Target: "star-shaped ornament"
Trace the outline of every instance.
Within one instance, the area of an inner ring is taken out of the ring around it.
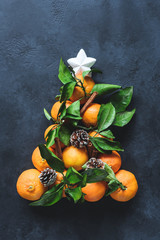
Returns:
[[[87,56],[84,50],[82,49],[78,52],[77,57],[68,59],[67,61],[68,63],[73,69],[75,73],[75,74],[82,73],[82,72],[91,70],[91,67],[95,64],[96,60],[95,58],[87,57]]]

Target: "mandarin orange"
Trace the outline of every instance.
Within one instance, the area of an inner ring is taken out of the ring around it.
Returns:
[[[62,103],[61,104],[58,100],[52,107],[51,111],[51,115],[54,120],[57,121],[57,117],[59,116],[57,116],[61,105]],[[71,101],[66,101],[66,108],[67,108],[73,103]]]
[[[45,159],[43,158],[42,157],[40,153],[39,147],[36,147],[32,154],[32,162],[35,168],[36,168],[40,171],[42,171],[46,168],[50,168],[50,167]],[[54,153],[55,155],[55,150],[51,148],[48,148]]]
[[[118,152],[116,151],[112,151],[112,153],[110,154],[102,153],[98,155],[98,158],[102,160],[102,161],[106,163],[111,167],[115,174],[120,168],[121,166],[121,158]]]
[[[87,183],[85,187],[82,188],[82,192],[86,194],[84,197],[86,201],[93,202],[99,201],[104,195],[106,191],[107,187],[107,186],[106,182],[100,181],[102,182],[88,183]]]
[[[73,146],[68,146],[70,147],[66,147],[63,152],[63,161],[66,168],[73,167],[77,170],[81,170],[83,165],[88,161],[88,156],[87,149],[84,147],[80,149],[77,148]]]
[[[52,124],[54,125],[50,125],[45,131],[44,136],[44,138],[47,142],[47,138],[49,137],[46,137],[49,132],[51,129],[54,130],[58,124]],[[61,142],[60,141],[61,147],[62,148],[64,148],[66,146]],[[55,149],[55,145],[54,143],[51,147],[51,148]]]
[[[46,190],[46,189],[40,181],[39,177],[40,173],[38,170],[34,169],[31,169],[24,171],[19,177],[17,181],[16,188],[17,186],[17,191],[20,196],[25,199],[33,201],[38,200]]]
[[[85,96],[84,90],[81,87],[81,83],[78,83],[79,86],[76,86],[74,89],[72,96],[70,98],[71,101],[73,102],[78,100],[81,99],[80,102],[82,104],[84,104],[86,102],[90,95],[90,93],[95,84],[95,83],[91,77],[87,75],[83,80],[83,78],[82,74],[77,74],[76,77],[78,78],[75,80],[79,81],[77,79],[79,79],[83,84],[84,89],[85,87],[86,97]]]
[[[118,189],[114,192],[109,195],[113,198],[113,199],[121,202],[125,202],[128,201],[133,198],[136,194],[138,190],[138,185],[137,181],[135,177],[131,172],[124,170],[120,170],[116,173],[116,177],[126,188],[126,190],[122,190],[121,188]]]
[[[98,115],[101,105],[97,103],[91,103],[82,116],[82,122],[83,122],[85,126],[89,127],[91,126],[95,127],[97,124],[97,119]]]

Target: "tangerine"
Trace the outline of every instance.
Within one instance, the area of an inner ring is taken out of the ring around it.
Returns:
[[[63,179],[63,175],[65,176],[67,171],[65,170],[64,170],[62,175],[62,173],[58,172],[57,173],[56,182],[55,180],[55,185],[60,184]],[[66,197],[65,191],[65,187],[64,187],[62,195],[62,197]]]
[[[106,138],[100,134],[99,133],[95,131],[91,131],[90,133],[89,131],[89,135],[92,137],[97,137]]]
[[[114,140],[112,138],[108,138],[95,131],[91,131],[90,133],[89,131],[89,135],[92,137],[97,137],[106,138],[112,141]]]
[[[46,190],[46,189],[40,181],[39,177],[40,173],[38,170],[34,169],[30,169],[23,172],[22,172],[17,181],[16,188],[17,186],[17,191],[20,196],[25,199],[33,201],[37,200],[43,195]]]
[[[46,168],[50,168],[50,167],[45,159],[43,158],[42,157],[40,153],[39,147],[36,147],[32,154],[32,162],[35,168],[36,168],[40,171],[42,171]],[[55,154],[54,148],[53,150],[51,147],[49,149]]]
[[[81,85],[82,84],[78,83],[79,86],[76,86],[74,89],[72,96],[70,98],[71,101],[74,102],[80,99],[80,103],[83,104],[86,102],[90,95],[90,93],[95,84],[95,83],[91,77],[87,75],[87,76],[84,77],[84,80],[82,74],[78,74],[77,73],[76,78],[78,78],[83,84],[84,89],[85,87],[85,92],[84,91],[81,87]],[[86,96],[85,98],[85,93],[86,91]],[[77,79],[75,80],[78,81]]]
[[[55,183],[56,184],[62,183],[61,182],[63,179],[63,175],[65,176],[67,171],[65,170],[64,170],[62,175],[62,173],[58,172],[57,173],[56,171],[57,175]]]
[[[57,117],[60,107],[62,103],[61,104],[58,100],[52,107],[51,111],[51,115],[54,120],[57,121]],[[73,103],[71,101],[66,101],[66,108],[67,108]]]
[[[93,126],[95,127],[97,124],[97,119],[98,115],[101,105],[97,103],[91,103],[82,116],[82,121],[84,124],[84,125],[88,127]]]
[[[100,200],[104,195],[106,191],[107,187],[107,183],[102,181],[101,182],[89,183],[87,183],[85,187],[82,188],[82,192],[86,194],[87,195],[84,195],[85,200],[91,202],[95,202]]]
[[[81,148],[79,149],[73,146],[70,146],[65,148],[62,155],[63,155],[63,161],[66,168],[72,167],[76,169],[77,171],[81,170],[83,165],[88,161],[88,156],[86,147]]]
[[[123,190],[120,188],[119,188],[114,192],[109,195],[115,200],[122,202],[124,202],[128,201],[133,198],[136,194],[138,189],[138,185],[137,181],[135,177],[131,172],[124,170],[120,170],[116,173],[116,177],[126,188],[127,189]]]
[[[102,160],[102,161],[106,163],[111,167],[115,174],[120,168],[121,166],[121,158],[118,152],[116,151],[112,151],[112,153],[110,154],[102,153],[98,155],[98,158]]]

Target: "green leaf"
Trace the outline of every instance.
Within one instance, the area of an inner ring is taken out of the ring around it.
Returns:
[[[115,119],[113,123],[113,125],[117,126],[122,127],[129,123],[131,120],[136,110],[136,109],[131,110],[133,111],[128,111],[117,113]]]
[[[112,132],[110,131],[112,130],[108,130],[100,132],[101,135],[108,138],[114,139],[115,138]]]
[[[60,128],[59,131],[58,135],[61,142],[65,144],[64,145],[68,146],[70,142],[71,130],[67,127],[68,126],[63,124]]]
[[[96,139],[95,141],[95,137],[91,138],[90,139],[90,140],[95,148],[100,152],[103,153],[107,152],[104,150],[98,145]]]
[[[93,72],[97,73],[101,73],[102,75],[102,71],[98,69],[94,68],[90,69],[92,70],[85,71],[82,73],[83,79],[84,79],[86,75],[87,75],[91,72],[92,72],[95,73]]]
[[[104,153],[107,151],[114,151],[112,150],[120,151],[124,151],[121,147],[119,142],[115,141],[110,141],[109,139],[105,138],[94,137],[90,137],[90,140],[96,149],[101,152]]]
[[[83,177],[80,183],[80,185],[82,188],[86,186],[87,182],[87,173],[86,175],[84,171]]]
[[[102,110],[101,107],[98,115],[98,132],[104,131],[106,129],[112,124],[115,118],[115,112],[116,114],[114,106],[110,103],[106,103],[108,104],[102,105]]]
[[[81,120],[82,118],[83,117],[76,116],[69,114],[68,115],[67,113],[66,118],[68,118],[76,120]]]
[[[61,82],[64,84],[68,83],[72,81],[75,82],[75,80],[72,75],[68,68],[67,67],[64,63],[61,57],[59,68],[59,72],[58,76]]]
[[[106,196],[108,196],[119,188],[119,184],[116,179],[111,180],[108,184],[108,190],[106,192]]]
[[[71,118],[71,116],[77,117],[78,119],[82,119],[80,115],[80,101],[78,100],[74,102],[67,108],[66,113],[66,117],[70,116],[69,117]]]
[[[92,68],[91,71],[91,72],[95,73],[93,72],[98,73],[102,74],[102,71],[96,68]]]
[[[79,199],[79,203],[84,203],[85,202],[85,198],[84,197],[86,194],[82,192],[82,195],[80,201]]]
[[[62,159],[60,159],[52,152],[43,144],[40,144],[39,146],[38,144],[42,158],[46,159],[47,162],[51,168],[59,172],[63,173],[64,169],[64,165],[63,161],[60,160]]]
[[[111,102],[114,106],[116,110],[116,112],[120,112],[125,111],[125,110],[130,103],[132,98],[133,92],[133,87],[131,87],[133,86],[122,89],[116,93],[111,96],[110,100]]]
[[[47,135],[47,140],[46,147],[48,148],[54,144],[55,143],[55,139],[57,130],[57,128],[52,129],[54,130],[49,131],[49,133]]]
[[[119,187],[123,190],[127,189],[126,188],[122,183],[117,180],[119,179],[117,179],[115,174],[112,169],[109,165],[105,163],[105,169],[108,174],[106,178],[106,180],[108,183],[108,190],[106,192],[106,196],[110,195],[112,192],[116,191]]]
[[[115,180],[116,178],[115,174],[111,167],[106,163],[105,164],[105,169],[108,174],[107,178],[106,176],[106,181],[109,182],[112,180]]]
[[[81,187],[79,186],[80,187],[73,188],[69,188],[65,189],[65,190],[66,195],[70,195],[68,196],[71,197],[74,201],[76,203],[81,199],[82,195]]]
[[[83,80],[87,74],[88,75],[91,71],[92,70],[90,70],[86,71],[85,70],[82,74]]]
[[[61,95],[56,95],[55,100],[59,101],[61,97]]]
[[[61,102],[65,101],[71,97],[74,90],[74,88],[76,84],[76,82],[70,82],[66,83],[63,87],[60,101]]]
[[[55,98],[58,102],[60,100],[63,88],[63,86],[61,86],[60,90],[60,94],[58,96],[57,94]]]
[[[50,206],[58,202],[62,197],[63,190],[64,186],[64,183],[59,183],[61,184],[56,185],[46,192],[44,193],[40,199],[40,200],[33,202],[28,205],[32,206]]]
[[[108,174],[104,169],[94,168],[92,169],[88,169],[83,172],[82,175],[87,175],[87,183],[91,183],[95,182],[104,181],[106,178]]]
[[[83,129],[87,131],[90,131],[94,129],[94,127],[87,127],[79,125],[77,125],[78,130],[79,129]]]
[[[106,104],[101,104],[101,105],[99,112],[99,116],[105,108]]]
[[[80,101],[78,100],[74,102],[67,108],[66,117],[67,118],[73,119],[75,120],[81,120],[82,118],[80,115]],[[77,122],[75,122],[77,126],[78,122],[76,121]]]
[[[55,128],[54,124],[53,126],[48,132],[45,136],[45,140],[47,140],[48,137],[52,130],[53,131]]]
[[[69,184],[75,184],[81,181],[82,179],[82,175],[72,167],[70,167],[67,171],[65,178],[66,178]]]
[[[66,118],[74,119],[77,120],[81,120],[82,118],[80,115],[80,101],[78,100],[74,102],[67,108],[66,114]]]
[[[45,108],[44,107],[44,111],[45,117],[49,120],[53,119],[52,118],[51,116]]]
[[[58,112],[57,119],[59,118],[62,119],[65,117],[66,113],[66,102],[63,102],[60,107]]]
[[[99,95],[109,94],[112,93],[118,89],[119,89],[122,87],[118,85],[106,84],[95,84],[91,92],[91,93],[96,92],[98,92],[98,96]]]

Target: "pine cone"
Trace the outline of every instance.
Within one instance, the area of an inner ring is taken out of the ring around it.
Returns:
[[[104,169],[105,164],[104,163],[101,159],[97,159],[93,157],[91,158],[90,158],[88,162],[86,164],[87,168],[86,166],[86,169],[94,168],[97,168]]]
[[[83,148],[83,147],[88,145],[89,139],[88,133],[86,131],[82,130],[77,130],[73,132],[70,138],[70,141],[71,145],[77,148]]]
[[[42,170],[39,176],[39,178],[42,184],[46,187],[47,187],[53,184],[56,180],[57,174],[55,170],[48,168],[46,168],[43,172]]]

